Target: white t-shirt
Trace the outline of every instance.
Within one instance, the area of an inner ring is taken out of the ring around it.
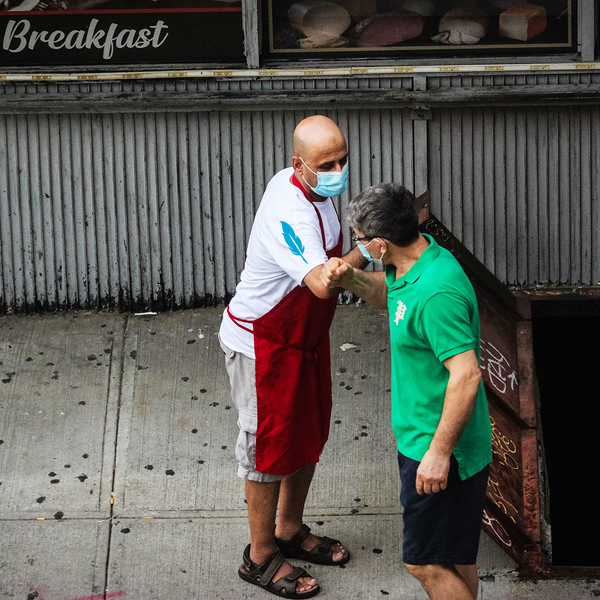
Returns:
[[[267,313],[298,285],[303,285],[303,279],[314,268],[325,263],[328,259],[325,251],[317,213],[302,191],[289,182],[294,170],[290,167],[279,172],[269,182],[255,217],[249,241],[245,265],[235,295],[228,306],[234,317],[247,320],[255,320]],[[226,346],[251,358],[255,358],[253,334],[234,324],[225,311],[220,329],[220,337]],[[323,222],[327,251],[337,245],[341,231],[340,222],[331,198],[315,203]],[[252,330],[252,324],[242,324]]]

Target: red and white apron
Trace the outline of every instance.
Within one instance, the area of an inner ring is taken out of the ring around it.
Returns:
[[[253,321],[238,319],[228,311],[229,316],[236,325],[254,334],[257,405],[256,471],[275,475],[289,475],[305,465],[316,463],[328,438],[332,404],[329,332],[337,304],[337,297],[324,300],[317,298],[307,286],[297,286],[266,314]],[[318,217],[325,251],[329,258],[341,256],[343,239],[341,234],[337,245],[329,251],[326,250],[325,234],[321,214],[294,175],[291,181],[314,207]],[[252,323],[253,329],[246,327],[242,323]]]

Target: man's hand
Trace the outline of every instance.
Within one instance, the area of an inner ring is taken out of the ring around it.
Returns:
[[[440,454],[436,454],[430,449],[425,454],[421,462],[417,471],[416,484],[416,489],[419,495],[436,493],[447,488],[450,459],[446,455]]]
[[[474,350],[469,350],[453,356],[443,361],[450,373],[441,418],[429,448],[425,454],[417,471],[416,488],[419,494],[436,493],[446,488],[450,462],[450,458],[464,431],[471,417],[475,404],[481,377],[481,373],[476,355]]]
[[[361,297],[364,301],[378,308],[387,308],[387,289],[384,272],[374,272],[366,273],[345,260],[346,256],[342,258],[332,258],[322,265],[316,267],[306,275],[304,282],[316,296],[323,299],[330,298],[346,290]]]
[[[324,264],[320,275],[322,284],[328,289],[331,290],[341,287],[345,287],[344,284],[345,280],[349,277],[353,267],[340,258],[335,257],[330,259]]]

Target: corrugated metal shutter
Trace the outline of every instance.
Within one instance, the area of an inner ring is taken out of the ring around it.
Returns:
[[[537,284],[600,285],[600,108],[596,106],[551,107],[511,108],[490,107],[434,110],[429,126],[429,177],[433,211],[503,283],[533,286]],[[462,87],[579,84],[600,83],[600,74],[537,75],[458,77],[430,78],[429,87]]]
[[[600,183],[600,107],[577,107],[449,109],[435,110],[429,125],[429,166],[432,210],[499,279],[505,283],[530,285],[539,284],[600,285],[600,212],[598,207]]]
[[[225,299],[233,292],[242,267],[253,216],[268,179],[290,162],[293,127],[308,111],[280,111],[0,116],[0,311],[68,307],[170,308],[195,306]],[[600,285],[600,213],[598,206],[600,162],[600,108],[593,106],[531,108],[434,108],[427,139],[416,134],[408,110],[341,110],[327,112],[347,133],[350,153],[350,190],[337,203],[344,220],[348,199],[375,182],[395,180],[412,188],[428,172],[433,211],[502,282],[514,284]],[[60,93],[274,89],[412,89],[412,77],[332,79],[118,81],[107,83],[0,85],[0,95]],[[600,75],[592,74],[428,77],[427,87],[469,87],[600,83]],[[429,160],[415,161],[427,143]]]
[[[158,309],[196,306],[225,299],[233,292],[244,263],[245,249],[253,217],[267,182],[274,173],[288,165],[292,154],[292,133],[296,123],[310,113],[293,111],[129,114],[0,116],[0,295],[0,309],[41,310],[63,307],[119,307],[125,309]],[[394,179],[412,187],[414,179],[412,124],[406,110],[343,110],[327,112],[347,134],[350,152],[350,190],[340,198],[337,205],[344,220],[348,198],[371,184]],[[407,85],[405,79],[387,80],[353,80],[205,82],[120,82],[100,85],[105,90],[178,89],[296,87]],[[27,88],[32,93],[85,91],[86,86],[50,85]],[[3,92],[26,91],[22,86],[6,87]]]

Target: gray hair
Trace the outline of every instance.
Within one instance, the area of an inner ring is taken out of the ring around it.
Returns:
[[[359,230],[365,238],[382,237],[399,246],[408,246],[418,238],[418,216],[414,206],[414,195],[401,185],[394,183],[381,183],[368,188],[351,201],[349,208],[348,221],[353,228]]]

